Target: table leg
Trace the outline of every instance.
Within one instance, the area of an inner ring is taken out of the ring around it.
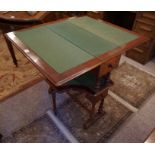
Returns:
[[[0,144],[2,141],[2,137],[3,137],[1,133],[0,135]]]
[[[17,68],[18,64],[17,61],[13,47],[11,42],[9,42],[11,41],[7,39],[5,35],[4,36],[5,40],[10,53],[13,60],[13,62],[16,66]]]
[[[54,114],[57,115],[56,100],[56,92],[54,91],[50,94],[52,94],[52,102]]]
[[[103,96],[100,102],[100,104],[98,110],[98,114],[100,115],[104,114],[103,106],[104,102],[104,98]]]
[[[96,121],[103,117],[105,115],[105,111],[103,109],[104,99],[106,96],[107,95],[103,96],[101,97],[103,98],[101,98],[99,106],[97,112],[95,112],[95,108],[97,103],[98,103],[98,101],[94,102],[92,99],[92,101],[90,100],[92,103],[92,107],[90,112],[90,116],[88,120],[85,122],[83,127],[84,129],[88,129],[89,127],[95,123],[96,123]]]
[[[50,86],[48,90],[48,93],[52,95],[52,103],[53,109],[55,116],[57,114],[56,103],[56,90],[55,90]]]
[[[95,117],[95,108],[96,104],[92,103],[92,105],[91,110],[89,115],[90,115],[88,120],[84,123],[83,127],[84,129],[88,129],[95,121],[94,119]]]

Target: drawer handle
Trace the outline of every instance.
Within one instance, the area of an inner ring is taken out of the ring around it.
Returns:
[[[141,25],[142,26],[139,26],[140,29],[151,32],[152,30],[151,29]]]
[[[114,67],[112,66],[114,65],[110,64],[109,63],[108,68],[112,69]]]
[[[138,51],[139,53],[143,53],[144,51],[138,48],[134,48],[134,50]]]

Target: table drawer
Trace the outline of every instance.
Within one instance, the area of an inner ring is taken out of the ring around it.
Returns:
[[[137,15],[137,17],[135,18],[139,19],[143,18],[153,21],[155,21],[155,12],[153,11],[141,11],[143,12],[138,12]]]
[[[141,16],[152,20],[155,20],[155,12],[151,11],[149,12],[142,12]]]
[[[143,64],[145,64],[147,62],[148,58],[148,52],[147,48],[146,50],[139,48],[134,48],[126,52],[126,56],[127,56]]]
[[[119,61],[121,56],[120,55],[118,56],[113,58],[109,60],[105,63],[102,64],[100,68],[99,75],[100,77],[107,74],[108,73],[113,69],[117,67],[119,63]]]
[[[153,20],[151,20],[143,17],[139,19],[136,19],[136,21],[143,23],[148,25],[153,26],[155,27],[155,21]]]
[[[137,21],[136,22],[133,30],[139,33],[148,37],[149,37],[153,38],[155,35],[155,26],[153,26]]]
[[[146,42],[142,44],[137,47],[135,47],[144,51],[149,49],[151,47],[151,43],[153,42],[149,41],[147,42]]]

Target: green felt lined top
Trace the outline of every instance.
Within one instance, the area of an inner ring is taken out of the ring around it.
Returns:
[[[20,32],[16,32],[16,36],[32,49],[33,49],[38,56],[39,56],[52,67],[58,72],[61,73],[67,70],[77,66],[93,58],[93,57],[72,44],[49,30],[44,28],[45,27],[39,27],[41,28],[37,28]]]
[[[121,46],[137,38],[138,36],[129,33],[113,27],[105,23],[100,23],[100,22],[88,17],[82,17],[70,19],[60,23],[44,26],[39,26],[41,27],[22,31],[20,32],[16,32],[16,35],[22,42],[35,51],[35,53],[56,70],[57,72],[62,73],[81,64],[85,62],[109,51],[119,46]]]
[[[129,42],[133,40],[138,38],[138,36],[122,30],[117,28],[102,21],[98,21],[92,18],[88,17],[83,17],[79,18],[73,18],[69,20],[69,22],[77,26],[94,34],[104,39],[104,40],[108,40],[108,41],[113,43],[119,46],[124,45],[124,44]]]
[[[117,47],[117,45],[96,35],[95,34],[90,32],[75,25],[67,21],[64,21],[66,22],[56,24],[52,26],[50,25],[46,27],[51,30],[60,36],[72,43],[76,46],[80,48],[85,51],[91,55],[95,56],[96,57],[108,51]]]

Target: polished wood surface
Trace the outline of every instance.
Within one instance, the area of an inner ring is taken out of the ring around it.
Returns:
[[[45,17],[46,16],[51,12],[45,11],[35,11],[37,12],[33,15],[29,14],[28,11],[0,11],[0,20],[4,19],[3,20],[11,21],[15,21],[26,22],[30,20],[42,21]]]
[[[10,32],[12,33],[7,33],[6,36],[20,51],[38,68],[44,76],[56,86],[60,86],[73,79],[95,68],[99,66],[100,66],[109,60],[124,53],[127,50],[133,48],[141,44],[147,40],[148,39],[143,36],[139,35],[138,39],[137,39],[126,44],[118,48],[112,50],[101,55],[97,58],[95,58],[84,63],[76,67],[66,71],[60,74],[61,73],[58,73],[51,67],[39,57],[37,56],[33,50],[29,48],[20,41],[16,36],[14,32]],[[52,24],[64,21],[67,19],[62,19],[57,21],[43,24],[41,25],[45,25]],[[124,31],[127,31],[131,33],[132,34],[137,34],[137,33],[130,31],[127,30],[123,28],[121,28],[112,24],[109,24],[120,29]],[[39,27],[37,26],[33,26],[33,28]]]

